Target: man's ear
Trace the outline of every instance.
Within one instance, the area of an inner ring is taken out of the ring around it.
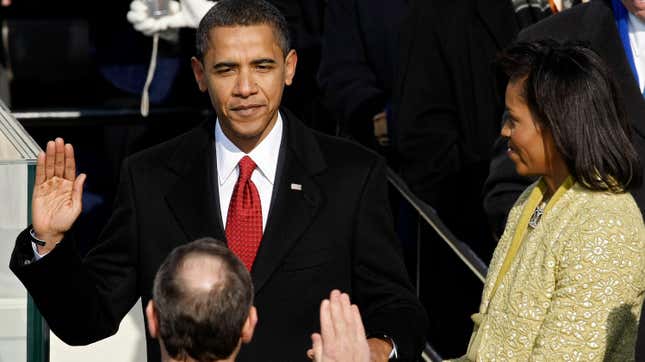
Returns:
[[[198,85],[199,90],[202,92],[206,92],[208,88],[207,87],[205,72],[202,62],[195,57],[191,57],[191,65],[195,79]]]
[[[298,58],[296,51],[294,49],[290,50],[285,59],[285,85],[290,86],[292,83],[295,75]]]
[[[158,325],[157,312],[153,300],[150,300],[147,305],[146,310],[145,309],[147,319],[148,327],[150,335],[154,338],[158,338]]]
[[[241,337],[240,337],[243,343],[248,343],[251,341],[254,331],[256,325],[258,320],[257,311],[255,307],[251,306],[247,319],[242,329]]]

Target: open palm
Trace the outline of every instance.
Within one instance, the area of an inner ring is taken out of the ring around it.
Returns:
[[[350,304],[350,299],[348,295],[337,290],[332,290],[329,298],[322,301],[320,309],[320,318],[321,332],[311,335],[313,345],[308,354],[316,362],[370,362],[370,352],[358,306]]]
[[[82,188],[86,177],[83,173],[77,177],[72,144],[65,144],[61,137],[47,143],[46,153],[40,153],[38,158],[35,183],[32,200],[32,219],[34,231],[37,237],[47,242],[46,247],[38,247],[41,253],[50,251],[70,228],[79,215],[82,209]]]

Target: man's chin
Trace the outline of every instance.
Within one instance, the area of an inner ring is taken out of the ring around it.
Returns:
[[[645,10],[639,10],[634,13],[634,15],[642,21],[645,21]]]
[[[245,142],[260,141],[264,133],[268,134],[268,130],[264,127],[265,123],[253,123],[242,125],[238,123],[237,126],[232,129],[234,137],[237,139]]]
[[[241,133],[243,132],[238,132],[236,135],[237,138],[241,140],[247,141],[251,141],[259,139],[261,135],[261,132],[247,132]]]
[[[641,5],[629,0],[625,1],[623,1],[623,3],[629,12],[633,14],[635,16],[642,20],[645,20],[645,6]]]

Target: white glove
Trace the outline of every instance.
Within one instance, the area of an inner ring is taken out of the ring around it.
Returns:
[[[181,0],[181,2],[173,0],[169,1],[169,15],[158,18],[153,18],[149,13],[148,8],[144,1],[140,0],[133,0],[130,5],[130,10],[127,14],[127,19],[134,27],[138,31],[148,36],[170,29],[176,29],[184,27],[196,28],[203,17],[212,7],[217,2],[205,0]]]

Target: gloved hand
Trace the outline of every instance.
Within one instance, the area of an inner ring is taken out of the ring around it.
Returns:
[[[148,8],[144,1],[140,0],[133,0],[130,5],[130,10],[127,14],[127,19],[134,27],[138,31],[148,36],[170,29],[176,29],[186,27],[197,28],[201,19],[216,2],[205,0],[181,0],[181,2],[173,0],[169,1],[169,15],[158,18],[153,18],[149,13]]]

